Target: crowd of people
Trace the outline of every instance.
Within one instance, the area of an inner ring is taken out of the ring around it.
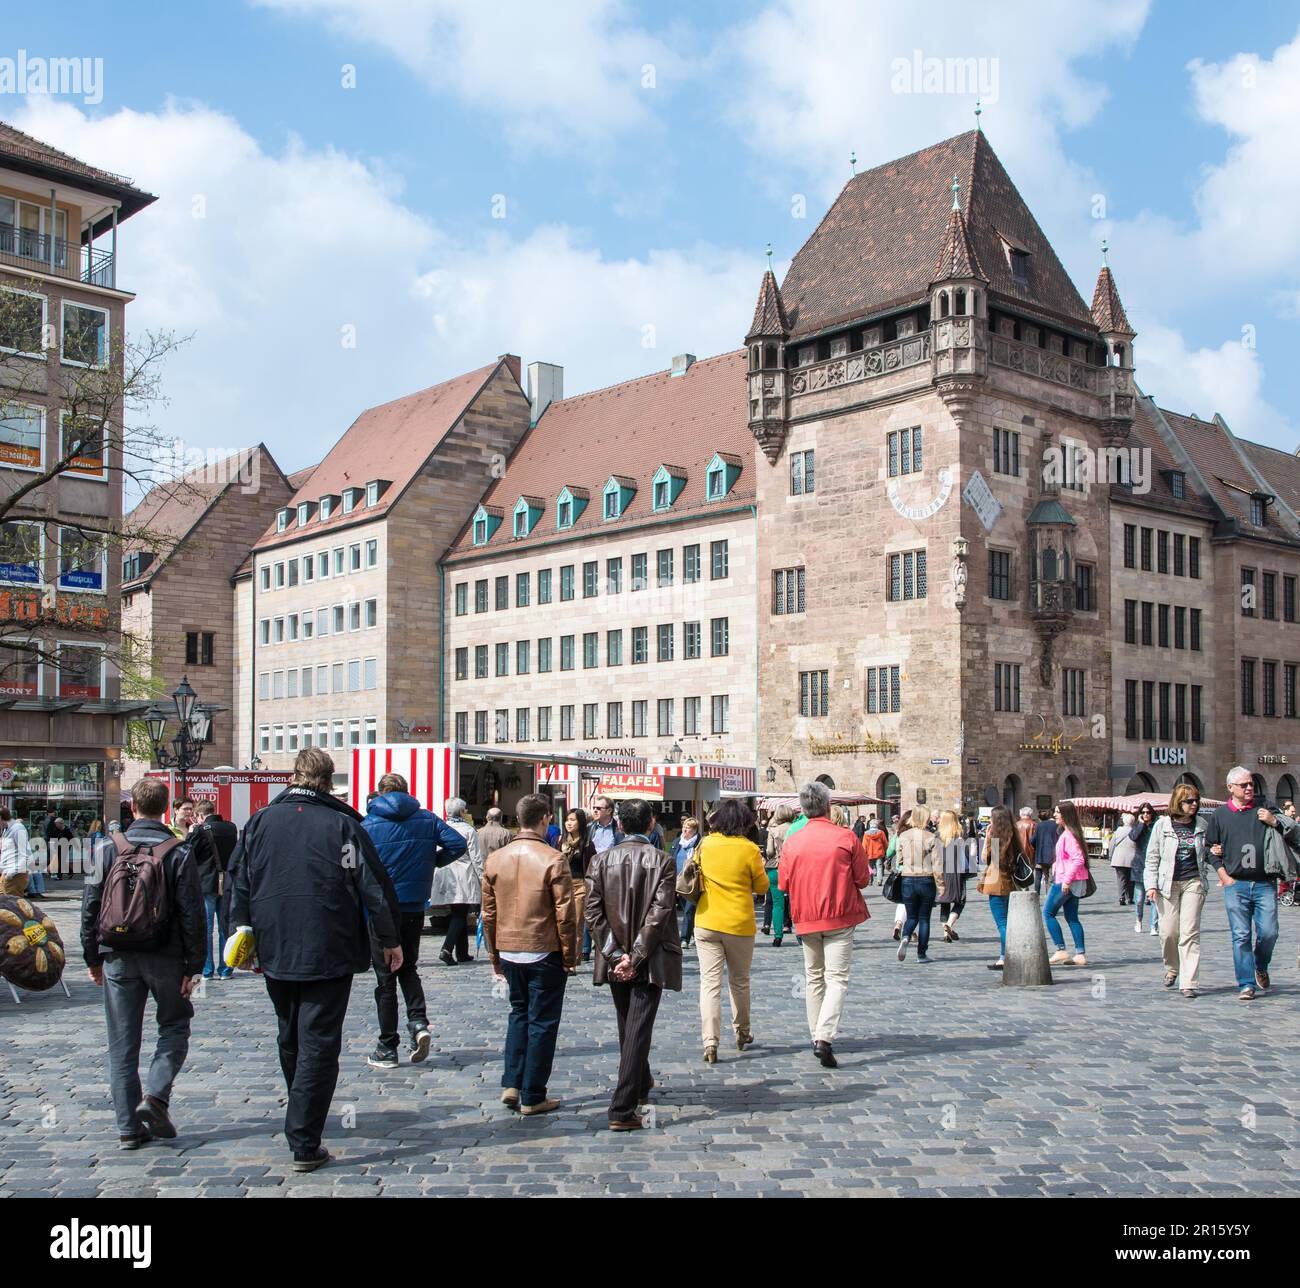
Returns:
[[[249,821],[241,835],[207,803],[178,802],[167,824],[168,787],[154,778],[135,784],[130,827],[104,836],[102,859],[83,896],[81,943],[91,978],[105,989],[111,1092],[123,1149],[177,1135],[168,1106],[188,1050],[195,989],[203,977],[229,977],[220,946],[230,933],[250,934],[277,1023],[278,1052],[288,1094],[284,1128],[295,1171],[311,1171],[330,1160],[321,1140],[339,1074],[343,1025],[356,973],[373,970],[378,1041],[368,1063],[379,1070],[399,1067],[401,990],[411,1063],[426,1060],[433,1039],[418,967],[424,920],[431,902],[450,910],[440,960],[451,967],[471,960],[468,931],[475,922],[487,959],[509,998],[500,1103],[528,1118],[560,1108],[549,1087],[567,985],[589,960],[593,984],[610,990],[619,1040],[618,1080],[607,1113],[611,1131],[637,1131],[653,1085],[649,1054],[663,994],[683,988],[683,954],[695,946],[703,1063],[719,1062],[725,983],[736,1052],[755,1043],[750,974],[760,932],[779,947],[791,933],[803,949],[803,992],[812,1055],[824,1068],[838,1067],[834,1047],[850,982],[856,927],[870,918],[865,893],[876,880],[898,907],[894,928],[898,961],[931,962],[931,920],[937,906],[944,943],[956,943],[969,880],[987,897],[1005,964],[1009,907],[1016,891],[1044,891],[1041,917],[1058,965],[1087,965],[1081,904],[1097,891],[1078,812],[1064,801],[1047,817],[995,807],[981,820],[917,808],[891,824],[873,817],[851,821],[820,782],[806,784],[797,800],[760,819],[743,800],[725,799],[706,818],[686,817],[670,847],[651,802],[601,797],[556,819],[550,797],[527,794],[514,805],[518,829],[513,835],[496,809],[476,831],[463,800],[450,800],[443,820],[415,800],[400,774],[386,774],[361,815],[331,794],[333,762],[324,750],[310,747],[297,756],[293,784]],[[1163,816],[1127,818],[1106,845],[1122,906],[1152,904],[1161,936],[1164,987],[1198,996],[1201,916],[1212,877],[1225,893],[1239,996],[1248,1001],[1270,988],[1269,967],[1278,932],[1276,883],[1295,875],[1300,829],[1295,814],[1255,801],[1252,775],[1237,766],[1228,775],[1229,802],[1203,817],[1198,789],[1180,785]],[[160,1035],[143,1086],[139,1068],[144,1014],[152,996]]]

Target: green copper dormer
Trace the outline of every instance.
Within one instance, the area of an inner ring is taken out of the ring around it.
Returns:
[[[739,457],[731,454],[715,453],[706,469],[706,500],[712,501],[724,499],[730,492],[742,472],[742,463]]]
[[[474,514],[472,525],[472,542],[475,547],[486,545],[490,540],[503,520],[503,512],[497,507],[488,507],[481,504]]]
[[[625,476],[617,476],[611,475],[603,490],[602,516],[605,521],[621,517],[637,490],[635,481]]]
[[[519,498],[513,511],[513,521],[512,530],[514,538],[521,538],[529,536],[544,513],[545,506],[543,499],[524,495]]]
[[[588,503],[589,494],[585,488],[566,486],[559,495],[556,506],[556,529],[561,530],[572,528],[579,520]]]
[[[656,472],[652,481],[652,508],[656,513],[670,510],[684,488],[687,480],[687,472],[684,467],[662,464]]]

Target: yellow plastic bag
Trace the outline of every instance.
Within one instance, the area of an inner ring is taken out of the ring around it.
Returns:
[[[252,927],[240,926],[228,937],[223,950],[223,959],[226,966],[231,969],[251,969],[256,957],[256,946]]]

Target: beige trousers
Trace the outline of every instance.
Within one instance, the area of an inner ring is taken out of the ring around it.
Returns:
[[[1162,941],[1162,958],[1166,970],[1179,971],[1180,986],[1185,989],[1199,988],[1200,936],[1202,914],[1206,896],[1205,887],[1199,878],[1172,882],[1170,897],[1158,896],[1159,927]]]
[[[25,895],[30,875],[26,872],[21,872],[11,876],[0,877],[0,894],[22,897]]]
[[[805,964],[806,1010],[812,1041],[832,1042],[837,1034],[843,1005],[849,982],[855,926],[833,931],[805,933],[801,936]]]
[[[750,974],[755,942],[753,935],[737,935],[713,931],[696,924],[695,938],[700,974],[700,1006],[702,1039],[705,1047],[718,1046],[721,1026],[721,992],[724,969],[727,977],[734,1032],[739,1036],[750,1034]]]

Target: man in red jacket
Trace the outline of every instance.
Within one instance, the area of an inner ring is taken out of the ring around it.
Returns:
[[[862,844],[851,829],[838,826],[829,820],[830,794],[825,786],[815,781],[801,788],[800,805],[809,822],[784,841],[779,864],[779,886],[789,896],[795,932],[801,937],[805,961],[806,1009],[814,1053],[825,1068],[838,1066],[832,1050],[849,981],[855,927],[870,917],[861,890],[870,883],[871,868]]]

